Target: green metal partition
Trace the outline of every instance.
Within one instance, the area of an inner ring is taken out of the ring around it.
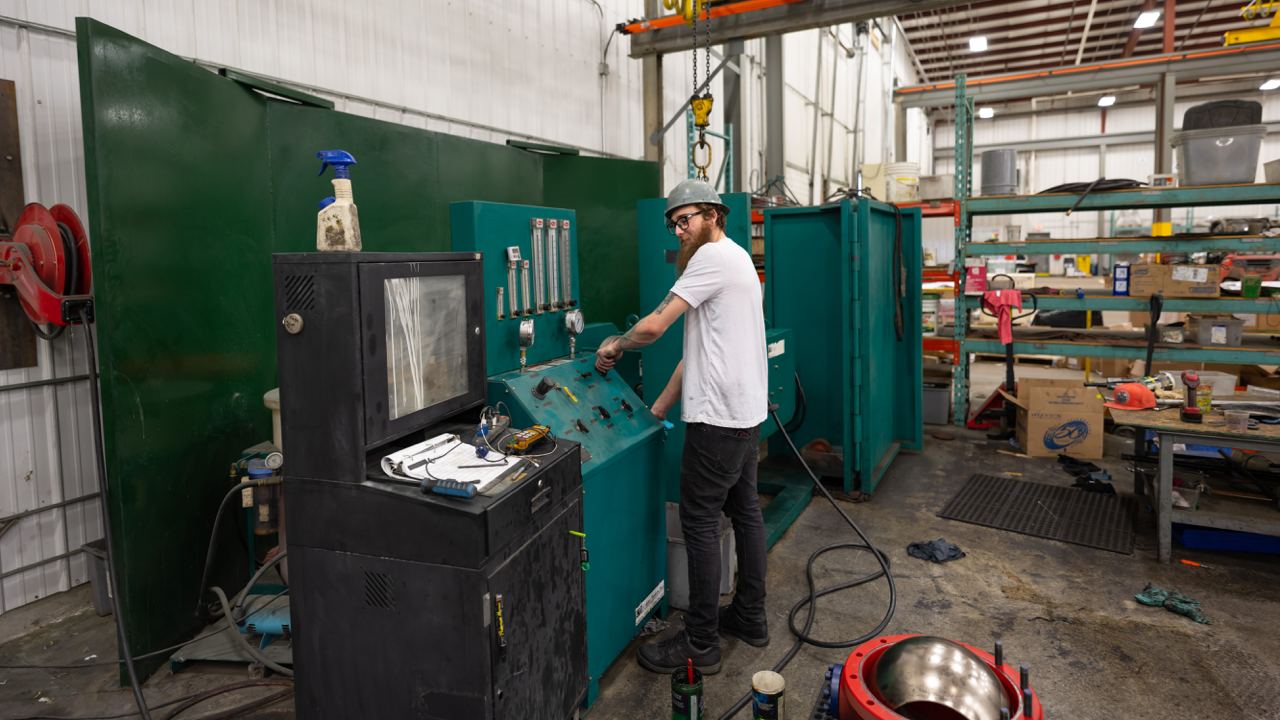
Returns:
[[[187,637],[197,623],[193,613],[203,557],[217,503],[229,488],[226,469],[242,448],[271,436],[270,417],[262,407],[262,392],[275,386],[270,267],[272,203],[265,104],[241,86],[99,23],[80,18],[77,23],[88,200],[88,221],[96,297],[96,320],[107,471],[112,486],[107,501],[116,544],[117,609],[127,620],[132,651],[139,655]],[[231,569],[243,572],[242,559],[224,551],[216,582],[235,581]],[[139,672],[150,672],[167,658],[159,657],[139,663]],[[221,537],[222,548],[239,547],[229,526]]]
[[[449,246],[449,203],[462,199],[577,208],[581,235],[593,228],[581,251],[583,268],[604,268],[583,277],[583,293],[616,315],[634,304],[635,281],[608,271],[619,254],[635,247],[634,202],[659,193],[658,169],[654,164],[594,158],[558,158],[268,98],[245,86],[89,18],[77,19],[90,236],[95,276],[107,473],[112,483],[108,506],[117,544],[118,609],[128,621],[133,652],[145,653],[188,637],[198,624],[192,609],[217,501],[228,490],[227,467],[241,449],[271,436],[270,419],[261,394],[276,385],[270,254],[314,249],[316,203],[332,191],[327,179],[317,176],[316,150],[342,148],[356,155],[353,183],[366,250],[445,251]],[[246,578],[238,544],[228,526],[220,546],[217,580],[227,587]],[[159,656],[139,665],[147,673],[165,660]],[[554,188],[554,200],[544,198],[544,187]]]
[[[543,156],[543,205],[573,208],[577,215],[580,268],[579,272],[583,289],[582,306],[588,323],[602,321],[623,327],[627,316],[637,308],[637,210],[634,201],[621,208],[619,199],[651,197],[661,191],[660,167],[654,162],[623,160],[604,161],[578,156]]]
[[[842,477],[845,492],[872,493],[900,448],[918,449],[922,443],[922,374],[920,308],[921,267],[920,210],[902,210],[900,244],[895,239],[899,219],[891,205],[860,199],[819,207],[766,210],[766,313],[772,325],[791,328],[794,337],[797,371],[804,386],[807,405],[804,422],[792,436],[799,446],[823,438],[838,450],[829,465]],[[901,248],[901,298],[893,274],[896,246]],[[895,330],[895,304],[901,308],[903,332],[900,339]]]

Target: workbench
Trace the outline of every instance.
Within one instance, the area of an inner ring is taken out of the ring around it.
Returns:
[[[1158,543],[1158,560],[1166,563],[1170,561],[1172,528],[1174,522],[1203,527],[1280,536],[1280,513],[1270,505],[1217,495],[1201,495],[1198,510],[1174,509],[1172,499],[1175,444],[1218,444],[1246,450],[1273,451],[1280,449],[1280,426],[1259,424],[1258,428],[1241,433],[1229,431],[1220,412],[1211,412],[1200,425],[1180,421],[1177,407],[1160,410],[1110,410],[1116,424],[1157,432],[1159,439],[1159,469],[1154,488],[1153,502],[1156,512]],[[1135,492],[1142,493],[1135,476]],[[1135,444],[1143,441],[1140,433],[1135,439]]]

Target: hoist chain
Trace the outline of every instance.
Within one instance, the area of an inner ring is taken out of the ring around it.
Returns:
[[[691,0],[697,3],[692,20],[693,40],[692,86],[694,95],[691,100],[698,137],[693,149],[692,156],[697,178],[707,180],[712,156],[711,148],[705,137],[713,102],[709,85],[711,72],[710,43],[710,0]],[[700,21],[703,26],[703,48],[705,67],[702,83],[707,85],[701,94],[696,94],[700,84],[698,74],[698,27]],[[699,152],[704,152],[704,158],[699,158]]]

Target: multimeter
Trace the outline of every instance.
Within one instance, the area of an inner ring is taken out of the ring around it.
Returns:
[[[510,452],[525,452],[550,434],[550,427],[543,425],[534,425],[526,429],[515,432],[506,444],[506,449]]]

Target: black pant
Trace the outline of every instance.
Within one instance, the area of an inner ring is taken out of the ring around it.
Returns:
[[[759,438],[759,428],[737,429],[694,423],[687,426],[681,469],[681,493],[680,514],[686,545],[688,567],[689,607],[685,622],[691,640],[702,646],[717,644],[719,592],[721,583],[719,530],[722,511],[731,519],[735,534],[738,559],[738,575],[733,605],[741,619],[750,623],[763,623],[765,619],[766,550],[763,521],[756,487]]]

